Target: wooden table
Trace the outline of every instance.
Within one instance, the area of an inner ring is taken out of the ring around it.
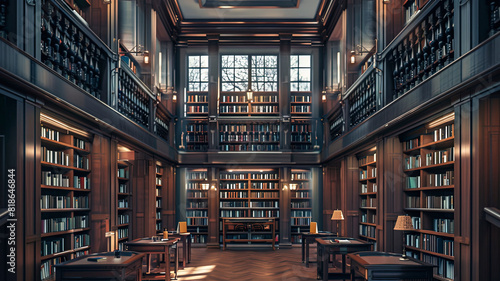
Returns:
[[[169,233],[169,238],[171,237],[175,238],[179,238],[182,243],[183,249],[182,262],[184,268],[188,262],[189,264],[191,260],[191,234],[189,233]]]
[[[142,274],[142,264],[145,254],[134,252],[121,252],[120,258],[114,258],[114,252],[110,252],[108,253],[103,253],[84,256],[59,264],[55,265],[56,269],[56,281],[77,280],[90,280],[100,278],[108,280],[117,280],[121,281],[130,280],[141,280]],[[88,258],[94,258],[99,257],[106,258],[105,261],[96,262],[94,261],[88,261]]]
[[[272,243],[273,250],[275,250],[275,227],[276,225],[275,218],[223,218],[223,250],[226,250],[226,242],[268,242]],[[226,239],[226,233],[232,225],[233,229],[237,226],[241,226],[246,229],[248,235],[248,239]],[[258,229],[262,228],[266,229],[269,228],[269,234],[271,234],[271,239],[251,239],[252,230]]]
[[[147,277],[155,277],[152,279],[158,280],[158,274],[151,274],[150,269],[150,254],[157,254],[164,255],[165,261],[165,281],[170,281],[170,249],[174,248],[174,259],[175,265],[174,269],[175,275],[175,279],[177,279],[178,265],[178,249],[177,244],[180,238],[170,238],[166,241],[160,241],[162,240],[155,241],[151,238],[141,238],[128,242],[124,243],[129,251],[133,251],[140,252],[148,254],[147,263],[147,269],[146,276],[142,279],[150,279]]]
[[[325,281],[329,279],[350,279],[350,274],[346,272],[346,254],[361,251],[371,251],[372,249],[373,243],[353,238],[341,237],[330,239],[326,239],[316,238],[317,246],[317,278]],[[329,256],[332,255],[342,254],[342,271],[328,274],[328,270]],[[349,242],[335,242],[335,240],[346,240]]]
[[[301,234],[302,246],[302,262],[306,264],[306,267],[309,267],[309,262],[316,262],[314,261],[309,261],[309,244],[315,242],[315,239],[323,237],[323,238],[330,237],[336,238],[336,234],[329,232],[321,232],[317,233],[303,232],[304,233],[299,233]]]
[[[373,280],[426,280],[433,281],[433,265],[411,258],[407,260],[400,260],[401,254],[381,252],[359,252],[346,255],[351,259],[351,280],[354,281],[358,275],[364,280],[370,281]]]

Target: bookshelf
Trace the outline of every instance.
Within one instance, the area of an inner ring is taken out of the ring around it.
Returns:
[[[376,234],[378,197],[377,199],[378,192],[377,179],[377,158],[376,147],[375,147],[367,151],[358,154],[359,186],[359,197],[360,202],[359,209],[360,214],[359,231],[360,238],[375,243],[377,242]]]
[[[41,280],[50,280],[54,278],[54,265],[89,253],[91,249],[90,238],[90,198],[91,194],[90,177],[91,173],[90,158],[91,147],[90,136],[85,136],[72,132],[66,125],[64,129],[56,125],[63,123],[58,120],[53,119],[42,114],[41,119],[41,191],[40,205],[41,217]]]
[[[219,101],[219,115],[224,116],[266,116],[279,115],[279,100],[277,92],[253,92],[253,100],[248,100],[246,92],[229,92],[227,93],[223,93]]]
[[[262,218],[276,218],[276,228],[279,224],[279,215],[280,179],[278,170],[272,169],[267,169],[263,170],[221,170],[219,177],[219,208],[221,223],[223,218],[239,218],[243,217]],[[248,232],[244,231],[233,230],[228,233],[226,239],[273,239],[268,231],[264,230],[261,232],[253,232],[252,237],[248,237]],[[222,227],[219,232],[222,233]],[[276,233],[278,234],[278,228]]]
[[[406,234],[407,241],[406,246],[408,255],[437,266],[435,270],[435,278],[441,280],[454,280],[454,217],[455,213],[454,206],[454,160],[455,155],[454,148],[454,114],[449,114],[428,124],[424,127],[408,133],[403,136],[403,168],[405,176],[403,184],[403,189],[405,196],[404,209],[407,214],[411,216],[415,230]]]
[[[240,122],[236,123],[223,123],[219,124],[220,146],[220,151],[275,151],[279,150],[280,138],[280,127],[279,123],[257,122],[250,122],[246,123]]]
[[[290,101],[291,111],[290,111],[292,116],[309,116],[312,114],[311,99],[311,92],[292,92],[291,94]]]
[[[206,244],[208,235],[208,192],[207,169],[203,169],[190,169],[187,171],[186,188],[187,199],[186,206],[187,229],[191,234],[192,244]]]
[[[162,166],[157,164],[156,163],[155,172],[155,217],[156,221],[155,225],[155,229],[157,233],[163,230],[164,224],[163,226],[162,219],[162,205],[164,198],[163,198],[165,193],[166,196],[166,190],[163,189],[163,174],[164,170]]]
[[[186,93],[185,111],[187,117],[194,116],[207,116],[208,114],[208,96],[207,92],[196,92],[190,91]]]
[[[186,133],[186,150],[191,151],[208,151],[208,122],[205,120],[190,120],[187,124]]]
[[[291,176],[290,186],[291,198],[291,239],[292,243],[302,243],[300,232],[309,232],[309,228],[312,216],[312,191],[311,186],[312,174],[310,170],[306,169],[291,169]]]
[[[291,130],[291,149],[295,151],[308,151],[313,149],[312,141],[312,128],[310,120],[304,119],[292,119]]]
[[[131,229],[131,225],[132,195],[132,188],[130,180],[130,166],[128,162],[119,160],[117,162],[117,182],[118,186],[117,199],[117,217],[118,249],[123,250],[125,249],[124,244],[125,242],[130,241]]]

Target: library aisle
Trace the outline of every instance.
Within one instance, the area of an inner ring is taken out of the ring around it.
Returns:
[[[238,250],[234,249],[226,251],[204,248],[192,248],[192,262],[185,268],[179,270],[179,281],[196,280],[214,281],[219,280],[231,280],[246,281],[255,280],[264,281],[271,280],[275,281],[279,280],[294,281],[309,281],[316,280],[316,267],[312,266],[307,269],[301,261],[301,247],[294,247],[290,249],[281,249],[276,251],[268,250]],[[315,256],[314,250],[311,250],[311,254]]]

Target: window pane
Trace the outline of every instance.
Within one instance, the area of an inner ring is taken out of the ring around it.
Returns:
[[[201,67],[204,67],[208,68],[208,56],[200,56],[201,63]]]
[[[295,83],[291,83],[291,91],[298,91],[298,83],[294,82]]]
[[[233,83],[222,83],[222,91],[234,91],[234,87]]]
[[[204,81],[204,82],[208,81],[208,69],[201,69],[200,80],[200,81]]]
[[[200,83],[200,91],[208,91],[208,83]]]
[[[235,91],[237,91],[246,92],[248,89],[248,83],[244,82],[237,82],[239,83],[235,83]]]
[[[189,87],[188,91],[199,91],[199,84],[197,83],[189,83]]]
[[[221,65],[222,68],[230,67],[234,67],[234,56],[226,55],[224,56],[222,56]]]
[[[190,69],[189,72],[189,81],[193,82],[198,81],[200,81],[200,69]]]
[[[298,67],[298,56],[294,55],[292,56],[290,56],[291,66],[292,67]]]
[[[266,56],[266,67],[273,68],[277,68],[277,56]]]
[[[310,83],[305,83],[301,82],[300,84],[299,82],[299,91],[310,91]]]
[[[234,67],[237,67],[248,68],[248,56],[234,56]]]
[[[298,77],[299,77],[298,73],[298,69],[294,68],[296,69],[291,69],[290,73],[290,77],[291,81],[298,81]]]
[[[308,67],[312,66],[310,64],[310,56],[308,55],[303,55],[299,56],[299,67]]]
[[[235,72],[235,76],[234,80],[237,81],[248,81],[248,69],[244,68],[239,68],[234,70]]]
[[[199,67],[199,57],[197,56],[189,56],[188,60],[189,60],[188,66],[191,67]]]
[[[304,69],[300,69],[299,72],[299,81],[310,81],[310,68],[306,68]]]
[[[228,68],[224,68],[226,69],[222,69],[222,81],[234,81],[234,69]]]

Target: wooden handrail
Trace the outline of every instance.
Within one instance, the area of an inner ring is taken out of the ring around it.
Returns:
[[[500,210],[494,207],[486,207],[484,208],[485,216],[486,220],[497,227],[500,228]]]

